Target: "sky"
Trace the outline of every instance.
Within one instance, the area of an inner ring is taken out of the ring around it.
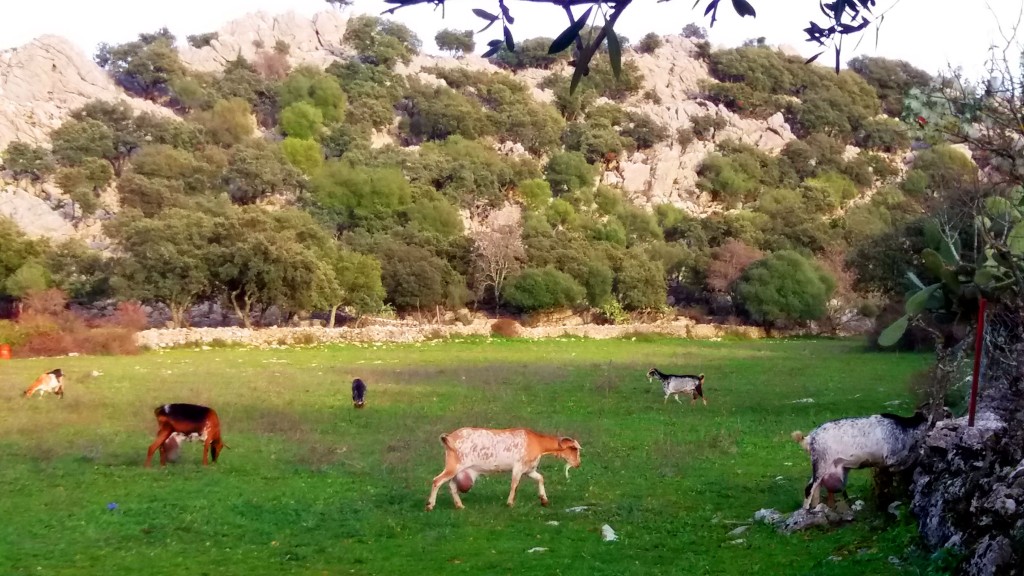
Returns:
[[[2,0],[0,23],[0,49],[20,46],[45,33],[64,36],[92,55],[98,42],[118,43],[132,40],[140,33],[167,27],[180,38],[220,28],[226,22],[259,10],[275,14],[291,11],[308,16],[332,8],[323,0],[175,0],[171,2],[145,2],[141,0]],[[992,43],[1002,45],[1000,25],[1007,36],[1020,17],[1023,0],[879,0],[876,13],[887,11],[875,45],[875,27],[869,27],[855,50],[856,37],[844,41],[842,62],[861,54],[903,59],[933,74],[959,65],[970,78],[985,78]],[[822,21],[817,0],[749,0],[758,12],[757,18],[741,18],[733,12],[730,2],[723,0],[717,24],[709,30],[709,39],[716,45],[732,46],[763,35],[771,45],[790,45],[807,57],[821,50],[805,40],[802,30],[810,20]],[[690,21],[708,27],[703,12],[705,0],[696,9],[690,0],[635,0],[619,19],[616,30],[634,41],[651,31],[661,34],[676,34]],[[443,19],[441,9],[428,4],[404,8],[389,17],[404,23],[419,35],[427,52],[438,53],[432,37],[442,28],[480,29],[482,22],[470,12],[475,6],[497,13],[497,0],[448,0]],[[511,28],[515,38],[556,37],[567,25],[567,17],[559,7],[518,0],[506,1],[515,21]],[[391,6],[380,0],[358,0],[345,12],[378,14]],[[497,25],[477,36],[478,52],[483,52],[486,41],[501,35]],[[829,63],[827,52],[820,61]]]

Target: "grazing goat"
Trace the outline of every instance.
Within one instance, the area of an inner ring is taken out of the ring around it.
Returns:
[[[905,470],[916,461],[918,444],[930,426],[928,415],[919,409],[912,417],[906,417],[886,413],[864,417],[845,418],[827,422],[818,427],[805,436],[799,431],[795,431],[790,435],[810,454],[812,466],[812,476],[805,488],[804,508],[809,509],[816,507],[820,502],[820,491],[823,486],[828,492],[828,506],[834,506],[834,493],[842,493],[846,497],[846,486],[849,470],[868,467],[888,469],[894,471]]]
[[[365,404],[366,385],[361,379],[357,378],[352,381],[352,398],[355,408],[363,408]]]
[[[56,369],[39,376],[24,392],[24,397],[28,398],[38,391],[41,399],[47,391],[62,399],[64,395],[63,380],[64,376],[61,369]]]
[[[686,394],[691,396],[691,405],[694,404],[698,396],[702,399],[703,405],[707,405],[706,399],[703,392],[704,374],[694,375],[679,375],[665,374],[652,367],[647,373],[647,378],[650,383],[655,377],[661,382],[665,394],[664,403],[671,395],[681,404],[678,394]]]
[[[208,465],[208,453],[215,464],[219,454],[227,446],[223,443],[218,415],[212,408],[193,404],[177,403],[160,406],[154,411],[158,424],[157,438],[149,447],[144,466],[149,467],[154,453],[159,448],[161,467],[166,465],[168,448],[175,452],[176,458],[177,442],[168,447],[166,443],[173,433],[185,435],[199,434],[204,440],[203,465]]]
[[[511,488],[507,501],[507,506],[513,506],[516,492],[521,476],[525,474],[538,482],[539,497],[543,506],[548,505],[543,476],[536,471],[543,455],[550,454],[566,460],[565,472],[567,477],[570,466],[576,468],[580,466],[580,444],[572,438],[544,435],[525,428],[505,429],[492,429],[465,427],[439,437],[445,448],[445,469],[433,479],[431,492],[425,510],[430,511],[434,508],[438,489],[444,482],[448,482],[456,510],[464,508],[458,492],[468,492],[478,475],[511,471]]]

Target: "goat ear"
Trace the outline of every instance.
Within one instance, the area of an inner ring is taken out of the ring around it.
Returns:
[[[574,438],[566,437],[559,437],[559,448],[563,449],[567,447],[572,446],[575,442]]]

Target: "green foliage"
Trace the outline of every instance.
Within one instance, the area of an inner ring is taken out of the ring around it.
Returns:
[[[347,95],[349,108],[346,118],[347,122],[372,128],[380,128],[391,124],[395,115],[395,106],[402,98],[407,86],[404,76],[400,76],[385,67],[368,65],[354,60],[345,62],[336,61],[327,68],[327,72],[336,77]]]
[[[298,139],[309,140],[318,139],[323,130],[323,115],[319,109],[304,101],[300,101],[290,105],[282,110],[279,119],[279,127],[284,135]]]
[[[372,313],[381,309],[386,294],[381,278],[382,272],[381,263],[372,256],[337,248],[331,255],[329,263],[333,278],[336,283],[337,291],[331,305],[350,307],[360,314]]]
[[[493,206],[499,205],[514,187],[517,179],[515,165],[485,144],[457,136],[453,136],[442,142],[429,142],[423,145],[418,156],[410,161],[407,170],[412,181],[428,185],[438,191],[454,204],[469,208],[481,203]],[[522,175],[528,178],[539,175],[532,172]]]
[[[755,320],[771,324],[785,322],[796,322],[817,320],[825,315],[827,302],[835,288],[835,280],[816,263],[792,251],[779,251],[749,266],[744,272],[736,287],[736,294],[742,304]]]
[[[574,307],[580,303],[586,295],[584,288],[571,276],[552,267],[527,268],[509,280],[504,289],[503,298],[507,304],[525,312],[530,312]]]
[[[311,197],[314,204],[314,211],[322,221],[339,232],[356,228],[362,228],[372,232],[387,230],[397,223],[400,210],[411,203],[410,185],[398,168],[371,168],[354,166],[344,161],[330,161],[311,180]]]
[[[200,111],[193,114],[193,120],[205,129],[205,135],[207,140],[219,146],[228,147],[237,145],[253,137],[255,126],[252,119],[252,110],[250,104],[241,98],[234,97],[227,100],[218,100],[209,111]]]
[[[652,54],[665,43],[658,34],[651,32],[641,38],[636,47],[636,51],[641,54]]]
[[[863,148],[889,153],[895,153],[910,148],[910,138],[906,128],[900,121],[886,117],[879,117],[877,118],[869,118],[863,121],[860,128],[857,132],[855,139],[856,145]]]
[[[29,239],[14,222],[7,218],[0,216],[0,246],[4,246],[0,253],[0,289],[8,277],[28,262],[43,255],[44,251],[43,243]]]
[[[669,130],[645,113],[629,112],[620,133],[625,137],[633,141],[635,149],[640,150],[648,149],[669,138]]]
[[[53,155],[60,164],[70,166],[79,165],[88,158],[95,158],[108,159],[114,157],[113,134],[111,130],[98,121],[89,119],[84,121],[68,120],[51,133],[51,139]]]
[[[389,241],[375,253],[382,265],[382,282],[387,294],[387,298],[398,310],[431,310],[436,306],[448,304],[461,305],[461,302],[449,302],[449,296],[458,291],[452,290],[460,285],[464,288],[464,280],[443,260],[426,248],[393,241]]]
[[[474,34],[473,30],[468,30],[458,31],[446,28],[438,32],[435,36],[435,42],[438,48],[448,52],[454,56],[460,56],[474,51],[475,47]]]
[[[519,71],[527,69],[539,69],[548,70],[558,63],[567,61],[570,55],[565,51],[554,54],[549,54],[548,49],[554,39],[544,37],[537,37],[516,42],[515,51],[510,51],[504,44],[495,55],[489,58],[495,65],[512,71]]]
[[[681,34],[683,37],[697,40],[707,40],[707,30],[703,27],[691,22],[685,25],[682,29]]]
[[[227,167],[223,174],[224,181],[231,199],[240,204],[251,204],[261,197],[277,192],[284,192],[296,189],[299,185],[300,173],[288,163],[281,147],[259,139],[246,142],[232,148]]]
[[[525,206],[533,210],[539,211],[545,209],[552,199],[552,192],[550,184],[546,181],[541,179],[531,179],[519,183],[517,188],[519,195]]]
[[[849,69],[860,75],[870,85],[876,90],[886,114],[897,117],[903,112],[904,102],[904,96],[913,88],[926,88],[932,83],[931,75],[902,60],[893,60],[881,57],[865,56],[859,56],[847,62]]]
[[[755,194],[759,189],[759,185],[756,179],[745,171],[731,159],[716,153],[711,153],[705,159],[698,170],[698,187],[710,193],[715,200],[730,206],[734,206],[755,200]]]
[[[308,65],[299,67],[292,71],[277,88],[277,100],[283,111],[288,110],[291,106],[302,103],[317,109],[320,113],[324,124],[329,125],[344,121],[347,105],[347,97],[336,77],[317,68]],[[304,117],[313,116],[308,110],[300,109]]]
[[[617,80],[612,71],[609,59],[606,54],[599,54],[593,58],[590,64],[590,73],[582,79],[577,89],[580,92],[592,91],[597,96],[602,96],[614,101],[621,102],[640,92],[643,87],[643,75],[635,61],[627,60],[623,62],[620,76]],[[565,90],[567,96],[572,97],[568,93],[570,79],[567,75],[559,74],[553,74],[542,82],[541,87],[552,89],[557,93],[561,90]]]
[[[618,155],[630,144],[629,139],[623,136],[611,125],[606,121],[599,119],[592,121],[588,120],[587,122],[575,122],[568,125],[562,137],[566,150],[581,153],[587,163],[592,164],[603,160],[609,155]]]
[[[463,223],[458,209],[443,198],[428,198],[417,197],[413,203],[405,210],[405,217],[411,229],[427,233],[436,234],[445,238],[453,238],[463,233]]]
[[[114,46],[104,43],[99,46],[95,59],[97,64],[111,73],[120,86],[129,92],[151,100],[157,100],[166,95],[169,81],[185,74],[185,69],[174,46],[175,38],[165,27],[155,34],[140,34],[138,40]]]
[[[3,166],[14,173],[15,177],[20,178],[28,176],[34,179],[41,179],[53,172],[55,165],[51,152],[45,148],[18,141],[12,141],[2,153],[2,162]]]
[[[40,263],[34,260],[29,260],[21,266],[5,279],[3,288],[6,293],[17,298],[24,298],[32,293],[44,290],[50,287],[52,283],[52,279],[48,270]]]
[[[213,41],[218,39],[219,35],[217,32],[211,32],[200,34],[186,36],[187,43],[194,48],[199,49],[210,46]]]
[[[625,310],[641,310],[660,309],[665,305],[667,293],[665,278],[665,270],[659,262],[649,260],[640,252],[633,252],[623,260],[616,276],[615,283],[615,292],[618,300]]]
[[[809,208],[817,213],[828,213],[838,209],[857,196],[857,187],[850,179],[843,175],[835,172],[824,172],[818,176],[806,179],[801,186]]]
[[[106,258],[99,252],[91,249],[78,239],[67,239],[57,244],[45,256],[45,267],[51,271],[54,286],[62,290],[73,300],[96,301],[110,296],[111,259]]]
[[[725,128],[728,124],[726,119],[720,114],[703,113],[694,115],[689,118],[691,124],[690,129],[693,135],[700,140],[705,141],[712,140],[718,130]]]
[[[362,63],[392,69],[399,62],[408,64],[413,56],[419,53],[421,41],[409,28],[402,24],[370,15],[359,15],[348,20],[343,40],[356,50],[359,59]]]
[[[458,135],[468,139],[474,139],[489,133],[490,127],[480,106],[465,96],[445,86],[428,86],[413,80],[406,95],[409,105],[406,117],[402,119],[401,129],[411,135],[421,140],[443,140],[453,135]]]
[[[978,180],[978,168],[967,156],[960,151],[948,145],[939,145],[920,151],[914,159],[912,168],[925,178],[924,189],[939,192],[953,192],[968,188]]]
[[[284,157],[288,163],[307,175],[313,174],[322,167],[324,160],[323,152],[321,146],[316,141],[292,137],[287,137],[280,144]]]
[[[582,153],[571,151],[564,151],[552,154],[545,168],[545,178],[550,185],[553,193],[557,196],[582,191],[588,191],[594,189],[594,180],[598,174],[596,168],[589,163]]]

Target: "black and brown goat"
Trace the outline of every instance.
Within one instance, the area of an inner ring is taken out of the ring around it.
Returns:
[[[363,408],[365,405],[365,401],[366,385],[360,378],[355,378],[352,384],[352,399],[355,408]]]
[[[198,434],[204,439],[203,458],[202,462],[204,466],[208,464],[208,454],[216,464],[219,453],[227,446],[222,442],[220,423],[217,413],[212,408],[193,404],[178,403],[174,404],[166,404],[155,409],[154,413],[158,423],[157,439],[150,445],[144,466],[149,467],[154,453],[160,449],[160,466],[166,466],[168,446],[165,444],[172,434],[177,433],[185,435]]]

